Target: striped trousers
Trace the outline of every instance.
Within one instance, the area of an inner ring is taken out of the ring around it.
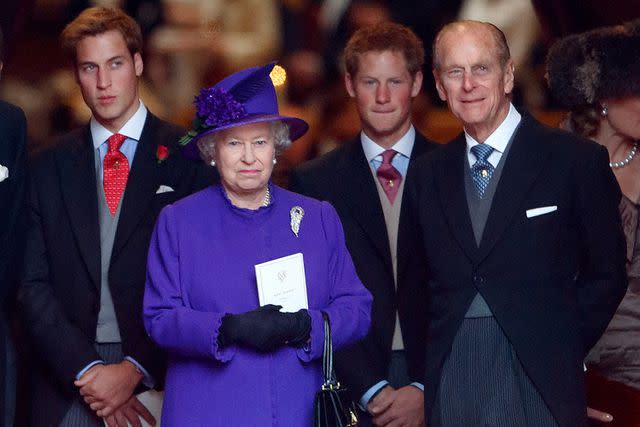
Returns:
[[[465,318],[454,340],[451,353],[444,365],[431,420],[426,423],[431,427],[558,427],[547,406],[523,369],[513,348],[494,317],[478,317],[476,318]]]

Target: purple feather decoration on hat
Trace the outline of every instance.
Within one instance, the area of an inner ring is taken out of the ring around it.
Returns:
[[[247,116],[245,109],[242,104],[235,99],[230,93],[220,88],[208,88],[201,90],[200,95],[195,97],[195,103],[198,115],[204,123],[206,127],[218,127]]]

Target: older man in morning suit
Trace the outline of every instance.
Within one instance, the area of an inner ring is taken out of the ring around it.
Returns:
[[[146,271],[146,258],[151,234],[158,214],[162,207],[207,185],[212,179],[196,165],[182,159],[177,150],[177,141],[184,131],[155,117],[138,98],[138,80],[143,70],[140,27],[121,10],[97,7],[85,10],[65,28],[62,37],[63,44],[73,62],[74,71],[84,99],[93,114],[89,124],[64,136],[32,162],[24,278],[19,291],[19,301],[34,351],[33,379],[30,424],[35,427],[100,427],[105,420],[109,426],[139,425],[141,417],[152,423],[154,419],[133,393],[161,384],[164,376],[164,356],[145,333],[141,313]]]
[[[413,229],[403,197],[404,185],[415,178],[414,159],[436,146],[415,130],[411,123],[411,103],[421,90],[424,55],[422,43],[409,28],[394,23],[386,23],[358,30],[348,42],[344,53],[346,69],[345,82],[348,93],[356,102],[363,129],[358,137],[332,152],[301,167],[292,174],[291,189],[316,198],[330,201],[340,216],[345,232],[347,245],[355,264],[359,276],[374,297],[371,330],[363,341],[338,353],[336,359],[338,375],[362,410],[363,425],[398,423],[402,425],[423,425],[422,385],[426,328],[426,314],[423,295],[425,275],[421,258],[415,256],[419,248],[413,244]]]
[[[510,102],[515,71],[503,33],[492,24],[463,20],[443,27],[434,44],[434,72],[438,93],[464,125],[464,132],[436,153],[420,162],[416,179],[408,195],[419,222],[429,276],[429,304],[430,320],[426,361],[425,404],[427,423],[431,426],[587,426],[582,360],[606,327],[626,289],[624,243],[618,211],[620,191],[608,164],[607,150],[591,142],[580,140],[561,130],[547,128],[527,114],[520,114]]]

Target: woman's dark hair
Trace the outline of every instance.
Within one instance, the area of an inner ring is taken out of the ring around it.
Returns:
[[[586,105],[588,106],[577,107],[569,113],[563,127],[564,127],[573,132],[587,138],[593,138],[598,133],[600,122],[600,107],[593,105]]]

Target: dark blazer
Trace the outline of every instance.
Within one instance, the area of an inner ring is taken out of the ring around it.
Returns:
[[[16,106],[0,101],[0,165],[8,169],[8,177],[0,182],[0,426],[4,425],[6,409],[5,405],[6,343],[9,338],[6,315],[11,309],[15,288],[18,280],[20,268],[15,267],[20,265],[24,235],[24,202],[26,187],[27,168],[26,163],[26,120],[23,111]]]
[[[420,161],[415,180],[408,192],[410,204],[418,216],[429,274],[429,310],[431,315],[426,360],[425,407],[428,421],[440,381],[441,371],[466,311],[476,292],[481,293],[516,352],[519,360],[560,426],[587,426],[582,360],[606,327],[626,289],[624,240],[618,209],[621,192],[609,167],[607,150],[590,141],[583,141],[564,131],[547,128],[525,114],[508,153],[480,245],[476,246],[465,194],[464,174],[469,170],[464,136],[460,135],[441,150]],[[526,210],[557,205],[556,211],[528,218]]]
[[[94,152],[89,125],[63,136],[57,144],[33,160],[28,205],[29,213],[24,274],[18,297],[34,350],[31,421],[32,426],[57,426],[78,393],[73,381],[77,373],[89,363],[100,358],[94,347],[98,312],[100,307],[100,240]],[[125,190],[109,268],[110,287],[121,336],[123,353],[134,358],[159,382],[164,381],[165,357],[146,334],[142,321],[142,303],[146,274],[146,259],[151,233],[161,208],[213,182],[204,169],[204,165],[187,162],[178,153],[176,142],[184,131],[148,113]],[[160,144],[170,147],[171,154],[160,163],[155,152]],[[176,191],[155,194],[160,185],[169,186]]]
[[[426,327],[426,313],[424,309],[424,284],[425,274],[422,261],[414,256],[418,248],[412,238],[414,228],[408,221],[407,204],[402,203],[398,235],[398,288],[396,293],[386,225],[375,182],[358,136],[343,146],[317,159],[310,161],[293,172],[290,186],[292,190],[318,199],[329,201],[337,210],[343,225],[347,246],[352,257],[359,277],[374,297],[369,334],[364,340],[336,354],[336,364],[338,377],[349,389],[352,399],[358,401],[367,390],[381,380],[387,378],[391,352],[396,309],[399,313],[405,348],[408,360],[410,377],[415,381],[423,382]],[[415,159],[435,147],[434,143],[417,133],[406,177],[405,188],[416,176]]]

